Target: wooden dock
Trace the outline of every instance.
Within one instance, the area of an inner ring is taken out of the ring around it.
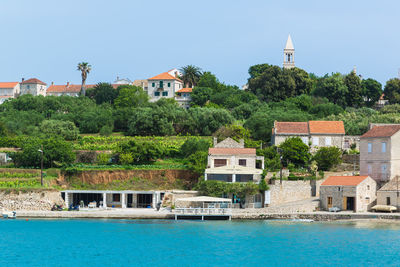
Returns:
[[[190,220],[231,220],[232,216],[232,209],[230,208],[177,208],[173,211],[175,218],[175,220],[183,219]]]

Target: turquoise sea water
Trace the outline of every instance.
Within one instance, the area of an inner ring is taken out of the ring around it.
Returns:
[[[400,265],[400,224],[358,222],[326,223],[299,223],[280,221],[207,221],[134,220],[0,220],[0,266],[165,266],[302,266],[329,265],[352,266]]]

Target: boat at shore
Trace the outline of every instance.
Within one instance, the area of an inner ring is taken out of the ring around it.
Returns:
[[[4,219],[16,219],[16,211],[11,211],[13,212],[2,212],[2,215]]]

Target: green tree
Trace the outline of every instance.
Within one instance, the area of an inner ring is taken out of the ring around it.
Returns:
[[[191,88],[195,86],[199,80],[202,74],[201,70],[200,68],[193,65],[188,65],[183,67],[179,70],[183,73],[182,74],[181,78],[184,83],[184,86],[187,87]]]
[[[82,80],[81,87],[80,95],[85,96],[85,86],[88,74],[89,74],[92,68],[92,66],[87,62],[82,62],[77,64],[77,70],[81,72],[81,76]]]
[[[400,79],[396,78],[394,78],[387,81],[385,87],[384,86],[384,91],[385,99],[389,100],[390,105],[391,104],[395,104],[400,103]]]
[[[366,100],[366,105],[369,107],[373,107],[374,105],[379,99],[382,94],[382,84],[375,80],[370,78],[367,79],[363,80],[362,80],[361,84],[362,88],[362,95]]]
[[[341,163],[341,160],[342,152],[339,148],[332,146],[330,147],[323,147],[319,148],[313,158],[317,162],[318,168],[318,169],[322,170],[327,171]]]
[[[116,108],[141,107],[148,103],[149,98],[147,93],[140,87],[131,85],[123,85],[118,88],[119,92],[117,97],[115,100],[115,104]]]
[[[348,89],[344,81],[343,76],[339,73],[332,73],[332,75],[326,75],[318,80],[315,90],[312,92],[314,96],[326,98],[331,102],[340,106],[345,107],[347,104]]]
[[[213,89],[208,87],[196,87],[192,90],[191,97],[191,105],[193,105],[204,106],[211,98],[212,93],[213,95]]]
[[[89,93],[93,99],[94,98],[97,104],[107,103],[112,104],[117,96],[117,92],[110,83],[98,83],[94,88],[89,90],[85,93],[87,97]]]
[[[45,120],[41,123],[40,127],[40,131],[46,135],[51,136],[59,136],[63,137],[63,139],[71,141],[71,140],[75,140],[77,139],[79,135],[79,131],[78,129],[73,122],[69,121],[53,120]]]
[[[43,139],[33,138],[29,138],[23,143],[22,148],[22,152],[18,152],[13,155],[12,156],[15,165],[19,167],[34,167],[39,168],[41,164],[41,152],[38,150],[43,148],[43,159],[44,167],[48,168],[54,166],[58,164],[70,164],[75,160],[76,156],[72,149],[72,144],[60,138],[49,138]]]
[[[279,147],[281,148],[282,152],[283,162],[287,164],[292,162],[295,166],[300,167],[306,167],[308,164],[311,157],[311,155],[309,151],[309,147],[305,144],[303,142],[299,137],[292,137],[294,138],[289,138],[284,141]]]
[[[199,87],[201,87],[210,88],[214,90],[218,90],[220,84],[218,80],[215,75],[214,75],[210,72],[204,72],[201,76],[196,86]]]
[[[351,107],[359,107],[363,106],[364,102],[363,100],[362,93],[361,79],[356,74],[353,70],[352,72],[345,76],[344,81],[345,84],[348,89],[347,100],[347,105]]]
[[[207,167],[207,162],[208,152],[206,151],[198,151],[189,156],[186,161],[186,165],[187,165],[189,169],[195,172],[200,175],[204,173],[204,172]]]
[[[186,158],[195,153],[198,151],[200,151],[207,152],[209,147],[210,147],[210,144],[207,140],[195,137],[191,138],[188,138],[183,144],[180,149],[182,157]]]
[[[229,125],[220,127],[213,135],[213,136],[217,137],[219,142],[229,137],[235,140],[235,141],[239,141],[241,139],[245,140],[246,139],[250,139],[250,131],[242,126],[233,124],[234,125]]]

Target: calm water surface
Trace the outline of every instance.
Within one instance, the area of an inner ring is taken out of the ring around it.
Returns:
[[[297,223],[281,221],[249,221],[215,222],[151,220],[5,220],[0,219],[0,266],[146,266],[274,266],[349,265],[366,266],[387,265],[400,266],[400,224],[358,222],[312,223]]]

